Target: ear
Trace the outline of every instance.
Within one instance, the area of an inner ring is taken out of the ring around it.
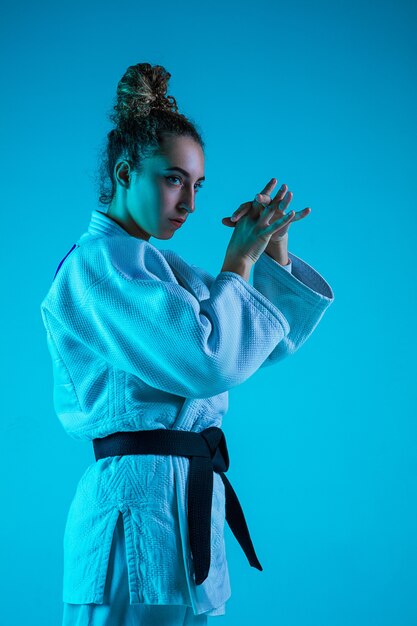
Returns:
[[[129,187],[130,182],[131,178],[131,170],[129,162],[125,160],[117,161],[114,172],[115,180],[120,183],[124,187]]]

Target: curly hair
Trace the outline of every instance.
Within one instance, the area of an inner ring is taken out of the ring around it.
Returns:
[[[117,88],[116,103],[113,107],[114,112],[109,113],[109,118],[115,126],[108,134],[104,144],[101,148],[98,180],[99,204],[108,205],[113,201],[116,190],[116,182],[114,176],[115,164],[119,158],[127,159],[134,171],[140,172],[143,160],[160,152],[164,135],[191,136],[204,150],[205,144],[195,122],[178,112],[178,107],[174,96],[166,96],[170,74],[160,65],[153,66],[148,63],[141,63],[129,67],[119,82]]]

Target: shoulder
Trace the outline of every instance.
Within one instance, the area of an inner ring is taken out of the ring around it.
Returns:
[[[170,266],[161,253],[151,243],[141,239],[116,235],[111,237],[96,237],[82,241],[64,263],[62,270],[61,281],[75,280],[87,287],[92,286],[97,282],[112,275],[121,276],[129,280],[162,280],[169,281],[174,279]]]

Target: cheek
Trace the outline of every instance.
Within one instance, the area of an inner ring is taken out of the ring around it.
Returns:
[[[149,217],[152,216],[151,219],[153,223],[157,223],[160,215],[164,214],[170,202],[169,193],[162,183],[161,185],[156,185],[153,189],[149,189],[147,196],[143,204],[145,211]]]
[[[165,213],[170,212],[175,205],[177,201],[177,197],[178,193],[176,189],[174,188],[171,189],[165,186],[160,189],[159,202],[160,209],[161,213]]]

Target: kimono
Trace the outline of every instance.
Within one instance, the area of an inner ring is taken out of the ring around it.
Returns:
[[[313,331],[334,298],[331,287],[319,273],[300,258],[289,252],[289,264],[283,267],[264,251],[253,267],[253,285],[234,272],[226,271],[213,276],[202,268],[189,264],[173,250],[159,250],[147,241],[133,236],[102,212],[93,209],[87,231],[82,234],[59,265],[51,285],[40,306],[53,373],[53,405],[58,418],[69,437],[90,441],[120,431],[155,429],[177,429],[198,432],[213,425],[220,428],[228,406],[228,392],[260,369],[277,363],[300,348]],[[69,508],[64,535],[63,602],[102,604],[113,534],[120,515],[124,525],[130,603],[189,605],[195,615],[223,615],[231,591],[224,539],[225,493],[221,476],[214,471],[211,525],[211,557],[209,575],[202,585],[195,585],[187,524],[187,484],[189,457],[147,454],[108,457],[93,461],[82,474]]]

